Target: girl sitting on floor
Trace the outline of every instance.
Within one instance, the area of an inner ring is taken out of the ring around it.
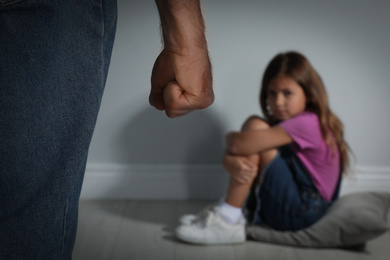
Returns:
[[[338,197],[341,174],[349,165],[348,146],[343,136],[343,125],[329,107],[327,94],[322,80],[310,63],[302,54],[296,52],[280,53],[271,60],[265,71],[262,82],[260,97],[260,103],[265,119],[255,116],[249,117],[244,123],[240,132],[229,133],[226,137],[226,151],[224,157],[224,166],[231,175],[228,190],[224,200],[196,215],[186,215],[180,218],[181,224],[176,230],[176,234],[179,239],[190,243],[203,244],[227,244],[244,242],[246,238],[245,229],[246,224],[256,225],[265,224],[276,230],[287,230],[294,231],[308,227],[317,221],[324,215],[331,204]]]

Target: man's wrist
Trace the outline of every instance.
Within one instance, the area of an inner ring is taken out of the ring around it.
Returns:
[[[207,44],[205,34],[205,27],[201,13],[199,1],[195,0],[156,0],[160,15],[164,48],[168,51],[174,53],[185,56],[189,55],[193,52],[198,52],[203,49],[203,50],[207,49]]]

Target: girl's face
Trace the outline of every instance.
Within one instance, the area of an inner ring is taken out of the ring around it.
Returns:
[[[306,97],[304,92],[302,88],[295,80],[290,77],[281,76],[275,78],[270,81],[268,86],[267,93],[267,103],[270,108],[272,115],[278,120],[282,121],[293,117],[304,111],[306,107]]]

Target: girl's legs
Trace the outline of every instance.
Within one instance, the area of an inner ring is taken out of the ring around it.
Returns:
[[[279,155],[267,166],[266,175],[260,188],[252,191],[250,198],[255,198],[255,204],[246,204],[249,213],[251,212],[248,220],[253,224],[266,224],[276,230],[288,230],[292,231],[302,229],[311,225],[323,216],[327,210],[329,203],[324,200],[313,183],[310,176],[307,172],[306,169],[290,146],[286,146],[279,149]]]
[[[228,190],[225,202],[230,205],[235,207],[240,208],[244,205],[246,199],[252,185],[257,176],[254,176],[250,182],[246,184],[242,184],[232,178],[230,178]],[[259,166],[259,173],[261,170],[264,166],[275,158],[278,152],[277,149],[274,149],[257,154],[254,154],[247,157],[252,163]],[[268,129],[270,126],[263,120],[259,117],[255,116],[252,116],[245,121],[242,127],[241,131],[244,132],[255,131],[264,129]]]
[[[176,236],[183,241],[200,244],[225,244],[240,243],[246,241],[245,220],[242,216],[242,207],[246,201],[249,215],[248,221],[253,224],[266,223],[275,229],[282,230],[295,230],[303,228],[315,222],[326,212],[327,204],[318,193],[310,178],[298,161],[294,153],[289,152],[291,148],[288,146],[280,148],[280,152],[275,149],[249,156],[246,159],[258,166],[258,174],[253,174],[250,169],[246,172],[238,163],[238,167],[228,159],[225,165],[232,175],[225,200],[213,208],[209,208],[198,215],[192,215],[191,220],[178,227],[176,231]],[[258,117],[249,117],[241,129],[245,132],[266,129],[271,126]],[[265,171],[267,172],[261,185],[261,189],[251,189],[255,180],[262,177],[257,175]],[[245,178],[251,176],[245,185],[236,180],[237,176]]]
[[[242,216],[242,207],[251,188],[253,181],[257,178],[255,173],[247,184],[243,184],[231,178],[227,194],[225,201],[214,207],[206,210],[198,215],[189,215],[176,230],[176,235],[179,239],[190,243],[203,244],[224,244],[241,243],[246,240],[245,224],[245,220]],[[254,164],[260,166],[257,168],[261,169],[277,155],[277,149],[249,156],[248,159]],[[243,124],[242,131],[253,131],[270,128],[267,123],[258,117],[252,116]]]

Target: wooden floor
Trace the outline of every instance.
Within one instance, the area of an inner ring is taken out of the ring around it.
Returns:
[[[239,245],[219,246],[198,246],[182,243],[176,240],[172,233],[181,214],[197,212],[205,206],[209,205],[210,201],[123,201],[81,201],[80,208],[78,233],[73,256],[73,260],[120,260],[124,259],[155,260],[168,260],[172,259],[183,260],[191,259],[198,260],[228,260],[232,259],[245,260],[257,259],[270,260],[276,259],[285,260],[321,260],[325,259],[334,260],[340,259],[345,260],[353,259],[360,260],[390,260],[390,236],[389,232],[378,238],[367,243],[366,252],[362,253],[336,249],[305,249],[274,245],[251,241]]]

